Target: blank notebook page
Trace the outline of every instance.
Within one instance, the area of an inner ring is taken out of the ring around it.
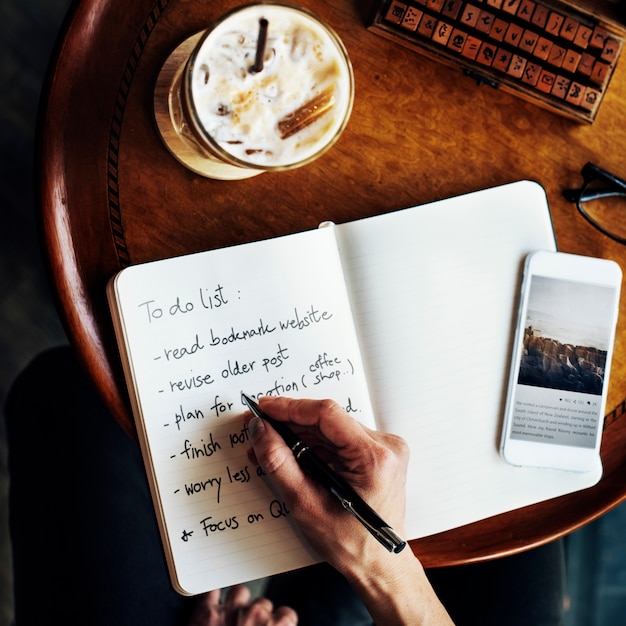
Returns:
[[[275,394],[335,399],[344,406],[351,406],[361,419],[372,426],[369,399],[333,229],[319,229],[291,236],[130,267],[119,274],[113,285],[121,315],[117,325],[129,353],[125,364],[143,452],[174,584],[183,592],[192,594],[253,579],[309,564],[317,559],[296,533],[279,498],[273,493],[246,454],[250,446],[240,394],[242,390],[254,396]]]
[[[499,443],[524,256],[534,249],[556,249],[545,193],[539,184],[524,181],[411,209],[341,225],[336,228],[355,317],[373,405],[379,428],[402,435],[411,445],[408,491],[407,529],[410,539],[431,534],[595,484],[600,477],[601,469],[589,475],[511,467],[499,456]]]

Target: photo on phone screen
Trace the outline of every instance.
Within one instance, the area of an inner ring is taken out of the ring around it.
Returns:
[[[595,448],[602,421],[602,397],[613,330],[615,301],[617,295],[615,287],[577,282],[572,280],[539,275],[532,275],[530,285],[523,329],[523,339],[509,435],[513,440],[588,448]]]

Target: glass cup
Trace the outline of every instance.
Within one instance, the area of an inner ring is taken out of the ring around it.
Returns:
[[[354,96],[354,78],[347,51],[335,32],[307,10],[279,2],[264,2],[245,5],[228,12],[205,31],[183,42],[169,57],[160,72],[155,91],[155,117],[161,137],[172,154],[183,164],[198,174],[215,179],[232,180],[248,178],[264,172],[296,168],[311,162],[331,147],[345,128],[351,112]]]

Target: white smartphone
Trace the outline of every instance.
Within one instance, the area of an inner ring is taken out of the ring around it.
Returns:
[[[506,461],[517,466],[526,466],[585,472],[601,468],[599,452],[618,309],[622,274],[619,266],[613,261],[555,252],[539,251],[528,255],[525,264],[519,315],[514,345],[501,443],[501,454]]]

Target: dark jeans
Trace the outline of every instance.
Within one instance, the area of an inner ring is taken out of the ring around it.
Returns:
[[[68,347],[43,353],[21,374],[11,390],[5,408],[9,441],[10,493],[10,517],[14,565],[17,626],[55,624],[93,626],[174,626],[187,623],[194,600],[177,595],[170,585],[138,446],[122,432],[99,398]],[[562,624],[563,562],[561,543],[557,542],[522,554],[477,565],[431,570],[429,574],[437,592],[458,625],[545,626]],[[371,623],[363,607],[342,577],[325,564],[272,578],[267,594],[276,604],[287,604],[298,610],[301,625],[359,626]]]

